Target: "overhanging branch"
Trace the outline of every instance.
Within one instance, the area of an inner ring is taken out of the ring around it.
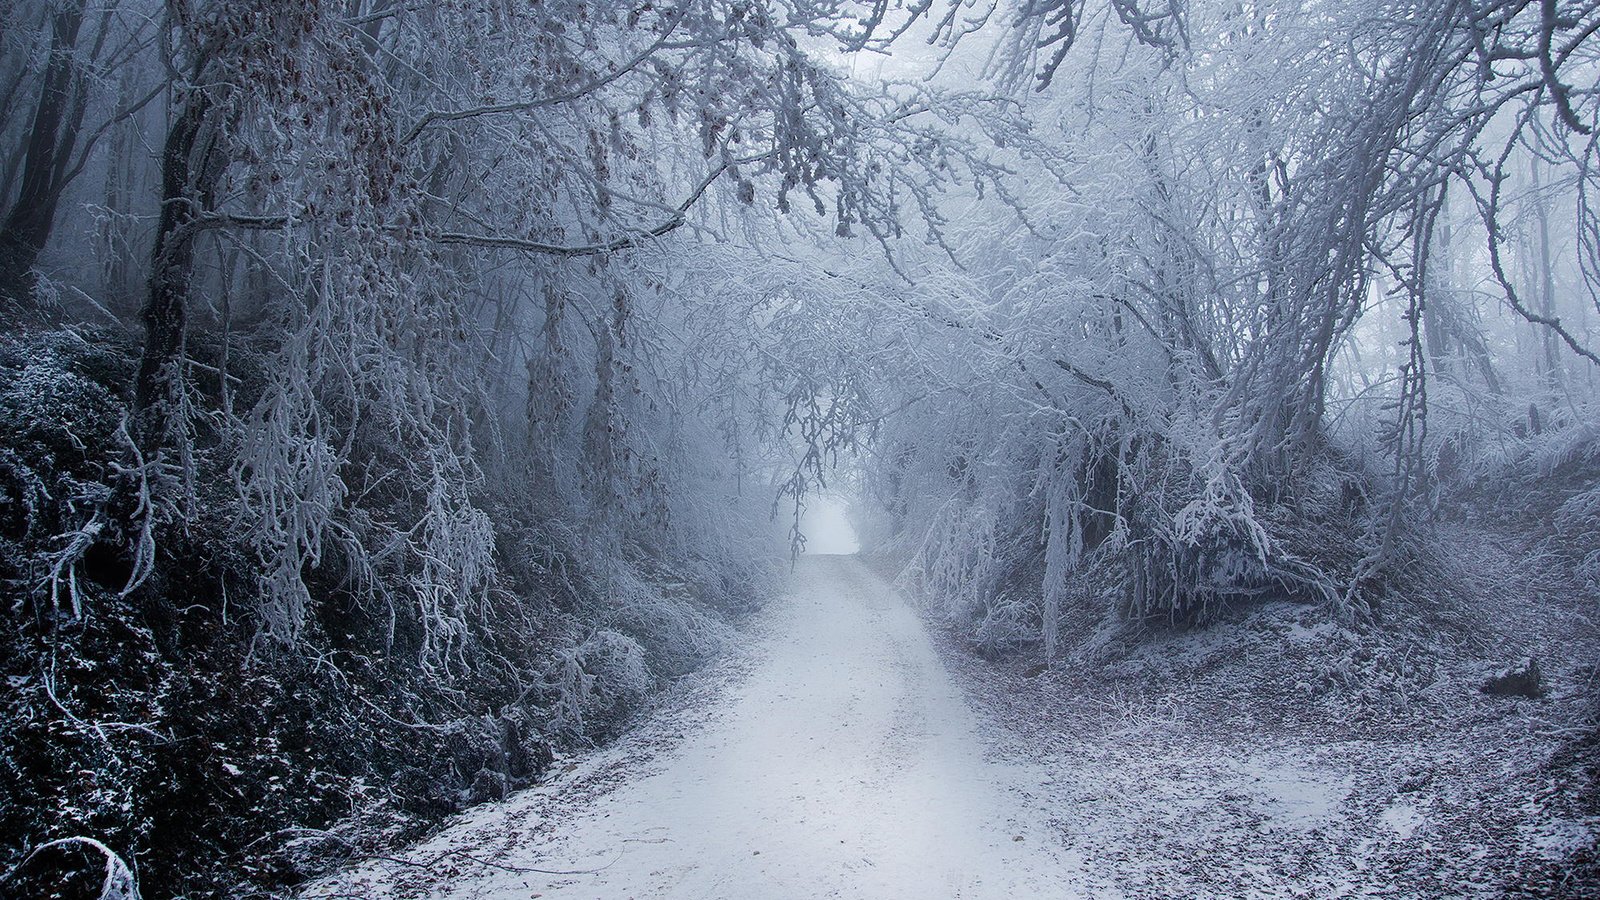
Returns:
[[[632,248],[670,233],[685,224],[687,212],[702,198],[713,182],[727,170],[729,163],[724,161],[710,171],[664,221],[648,229],[630,233],[612,240],[583,245],[563,245],[510,236],[416,229],[404,229],[390,225],[372,225],[374,229],[390,234],[414,234],[434,243],[510,250],[569,258],[598,255]],[[274,231],[311,224],[310,216],[259,216],[213,213],[194,219],[195,228],[239,228],[251,230]]]

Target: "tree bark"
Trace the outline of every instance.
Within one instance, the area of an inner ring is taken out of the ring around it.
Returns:
[[[1538,279],[1537,294],[1541,315],[1549,319],[1556,319],[1552,242],[1548,210],[1541,190],[1539,160],[1535,157],[1530,162],[1532,194],[1538,237],[1538,264],[1541,270],[1535,275]],[[1562,381],[1562,370],[1556,334],[1551,329],[1540,328],[1541,352],[1537,368],[1551,391],[1559,391]]]
[[[161,160],[162,199],[145,301],[141,315],[145,330],[145,341],[135,387],[135,402],[139,415],[140,439],[147,453],[156,450],[168,439],[173,409],[182,389],[181,367],[187,326],[187,302],[192,278],[198,230],[194,226],[200,214],[211,205],[222,167],[215,126],[209,119],[210,103],[202,90],[192,90],[184,100],[183,109],[168,131]]]
[[[66,182],[65,169],[82,123],[87,99],[75,53],[85,5],[82,0],[66,4],[53,18],[50,55],[26,145],[24,167],[18,196],[0,228],[0,296],[9,297],[22,310],[33,313],[31,272],[51,234],[56,212]]]

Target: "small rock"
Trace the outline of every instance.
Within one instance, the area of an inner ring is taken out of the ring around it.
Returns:
[[[1509,696],[1540,697],[1543,693],[1542,678],[1538,663],[1529,656],[1516,665],[1503,670],[1487,679],[1480,687],[1481,692],[1492,695]]]

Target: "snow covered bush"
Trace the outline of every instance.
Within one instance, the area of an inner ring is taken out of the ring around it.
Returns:
[[[578,646],[560,651],[550,676],[556,696],[554,711],[557,727],[575,735],[598,738],[615,733],[639,706],[650,690],[652,679],[642,648],[633,640],[615,631],[599,630]]]
[[[136,464],[125,405],[107,386],[127,377],[126,362],[71,331],[22,340],[7,340],[0,348],[0,428],[7,437],[0,458],[0,571],[15,588],[14,606],[40,618],[82,618],[89,603],[128,587],[137,567],[135,560],[151,510],[140,505],[148,473]]]
[[[1570,552],[1578,557],[1575,568],[1576,572],[1593,594],[1600,595],[1600,484],[1567,498],[1556,511],[1554,519],[1557,534],[1564,539]]]
[[[101,900],[141,900],[136,875],[125,860],[112,849],[94,838],[74,837],[49,841],[35,848],[13,869],[4,874],[0,884],[12,890],[34,896],[94,896]],[[52,866],[50,860],[52,856],[69,858]]]

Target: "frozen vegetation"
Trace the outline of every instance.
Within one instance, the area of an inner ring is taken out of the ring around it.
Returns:
[[[73,898],[482,896],[863,897],[1600,896],[1600,2],[1569,0],[15,0],[0,27],[0,819],[0,896]]]

